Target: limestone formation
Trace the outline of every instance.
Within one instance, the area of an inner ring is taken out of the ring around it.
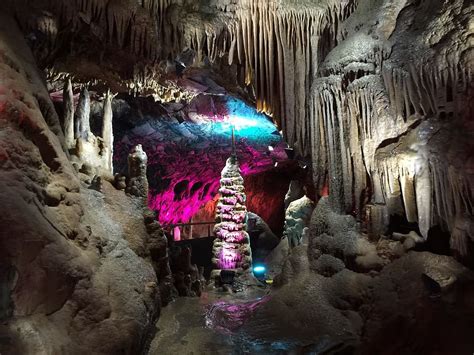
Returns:
[[[183,149],[187,140],[208,151],[187,168],[197,170],[198,179],[153,176],[167,200],[206,200],[206,213],[213,208],[219,179],[204,178],[211,163],[216,167],[215,151],[229,146],[225,138],[213,145],[198,139],[200,119],[224,125],[227,116],[244,120],[248,117],[218,107],[230,91],[256,107],[278,126],[271,135],[282,135],[291,153],[282,165],[271,144],[264,158],[288,179],[302,178],[285,167],[304,161],[306,197],[294,182],[280,208],[287,207],[284,238],[267,258],[268,276],[275,279],[268,296],[253,304],[234,298],[217,329],[225,342],[265,352],[310,353],[388,354],[409,353],[465,354],[473,352],[474,280],[474,242],[473,76],[473,3],[467,0],[71,0],[5,0],[0,9],[0,353],[43,354],[137,354],[146,353],[161,306],[168,303],[174,295],[199,296],[202,286],[201,272],[192,264],[189,248],[168,249],[168,239],[155,214],[144,206],[148,198],[147,155],[138,142],[155,158],[168,147],[152,145],[140,139],[130,140],[124,130],[133,130],[136,138],[155,136],[167,141],[163,123],[181,133],[173,140],[173,154],[195,154],[196,149]],[[243,182],[235,156],[230,158],[222,173],[212,262],[218,269],[249,270],[252,265]],[[194,342],[200,341],[213,352],[216,335],[199,317],[198,336],[181,335],[183,342],[172,341],[173,353],[189,353]],[[149,206],[173,219],[193,214],[187,205],[177,213],[158,202]],[[114,140],[113,114],[124,101],[132,113],[121,116]],[[135,146],[128,158],[128,177],[114,173],[114,162],[123,165],[115,169],[125,174],[129,148]],[[173,328],[181,332],[182,314],[173,315]],[[121,94],[115,102],[110,90]],[[185,351],[174,351],[174,346],[187,347]],[[173,170],[182,168],[169,159]],[[242,163],[243,174],[252,170]],[[318,202],[313,212],[310,198]],[[60,121],[55,109],[63,112]]]
[[[279,244],[280,240],[272,231],[270,228],[262,218],[256,214],[251,212],[247,212],[247,232],[250,234],[251,238],[255,238],[253,259],[261,260],[265,259],[270,252]],[[250,221],[252,221],[251,227],[249,227]]]
[[[90,128],[90,96],[89,92],[86,87],[83,87],[80,94],[78,104],[75,113],[75,139],[82,139],[88,141],[92,138],[92,134]]]
[[[113,135],[113,129],[112,122],[113,118],[112,105],[112,101],[115,95],[112,95],[110,91],[107,91],[105,95],[104,101],[102,129],[102,148],[101,155],[103,156],[104,164],[104,168],[113,175],[113,146],[114,142]]]
[[[157,276],[160,298],[161,305],[164,306],[172,300],[172,294],[173,280],[169,262],[168,245],[168,241],[162,228],[158,221],[156,219],[156,212],[146,209],[144,215],[144,220],[149,237],[147,241],[147,248],[151,258],[155,272]]]
[[[313,202],[306,195],[292,202],[291,202],[286,210],[285,215],[284,236],[287,237],[290,248],[294,248],[296,246],[301,244],[303,236],[303,232],[305,228],[309,226],[309,222],[314,206]]]
[[[127,183],[126,192],[132,195],[143,198],[146,200],[148,196],[148,190],[147,167],[147,155],[143,150],[141,145],[139,144],[131,151],[128,157],[128,179]]]
[[[0,113],[1,128],[0,141],[0,265],[1,321],[0,330],[0,354],[17,354],[92,353],[111,354],[123,352],[139,353],[159,311],[157,279],[150,263],[141,257],[147,235],[140,207],[136,202],[103,180],[102,194],[82,184],[63,150],[61,129],[42,77],[34,65],[35,61],[14,19],[6,15],[2,8],[0,12]]]
[[[75,128],[74,124],[75,120],[75,113],[73,93],[72,84],[69,77],[64,84],[63,95],[63,122],[65,141],[66,146],[69,150],[75,148]]]
[[[238,269],[245,270],[249,269],[251,265],[251,255],[249,235],[246,231],[246,226],[247,212],[245,204],[246,198],[244,190],[243,181],[236,156],[232,155],[227,161],[221,175],[221,186],[219,190],[221,196],[216,208],[216,224],[214,229],[216,237],[213,248],[213,263],[216,269],[227,270],[234,270]]]

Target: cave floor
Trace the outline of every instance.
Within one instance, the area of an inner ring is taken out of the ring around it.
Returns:
[[[285,354],[294,349],[290,343],[284,342],[276,338],[263,340],[253,338],[248,330],[244,330],[246,321],[250,318],[252,313],[260,304],[264,302],[269,293],[269,288],[255,284],[245,288],[243,292],[228,293],[211,288],[206,289],[200,297],[180,297],[162,309],[160,317],[156,324],[157,331],[149,349],[149,355],[183,355],[191,354],[195,355],[208,354]]]

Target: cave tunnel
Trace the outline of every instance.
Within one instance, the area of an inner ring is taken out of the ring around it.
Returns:
[[[474,71],[473,30],[474,6],[470,0],[66,0],[3,0],[0,5],[0,354],[198,354],[450,354],[472,354],[474,347],[474,191]]]

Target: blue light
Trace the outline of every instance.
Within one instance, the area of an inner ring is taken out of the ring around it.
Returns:
[[[263,114],[258,112],[255,108],[248,105],[243,101],[235,98],[229,97],[226,103],[228,113],[228,117],[226,121],[217,123],[214,128],[226,135],[231,131],[230,126],[234,126],[236,138],[244,138],[253,142],[265,145],[271,145],[278,144],[281,140],[281,136],[276,136],[272,135],[276,128],[275,125],[270,118]]]
[[[253,270],[255,274],[261,274],[265,273],[266,269],[265,266],[259,265],[255,266],[254,266]]]

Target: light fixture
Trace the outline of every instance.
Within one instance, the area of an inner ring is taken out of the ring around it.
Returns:
[[[266,276],[266,268],[264,265],[258,264],[254,266],[253,269],[254,276],[258,279],[262,281],[265,280]]]
[[[307,167],[307,163],[305,161],[299,160],[298,163],[299,167],[303,169],[306,169]]]
[[[270,145],[269,144],[268,149],[270,152],[274,151],[274,147]]]

